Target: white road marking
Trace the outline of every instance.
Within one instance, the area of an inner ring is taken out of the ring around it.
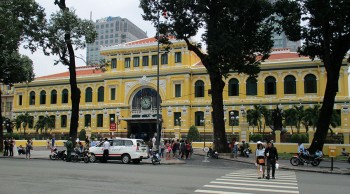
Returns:
[[[271,185],[267,184],[268,185],[260,184],[256,184],[240,183],[227,182],[217,181],[212,181],[209,183],[217,184],[232,185],[245,186],[249,186],[253,187],[255,186],[262,187],[275,188],[279,188],[294,189],[298,189],[298,187],[292,186],[275,185]]]
[[[299,194],[299,191],[280,190],[274,189],[270,189],[256,188],[252,188],[238,187],[226,186],[210,185],[204,185],[204,187],[215,188],[219,188],[232,189],[243,190],[260,191],[271,192],[284,193],[288,193]]]
[[[262,183],[262,181],[260,180],[245,180],[231,179],[230,179],[219,178],[215,180],[222,181],[239,182],[243,182],[256,183]],[[272,181],[275,183],[273,184],[288,185],[293,185],[297,186],[299,184],[295,183],[291,183],[287,182],[289,183],[283,182],[278,182]]]
[[[227,192],[221,191],[207,190],[197,190],[194,192],[200,193],[204,193],[219,194],[251,194],[253,193],[248,193],[234,192]]]

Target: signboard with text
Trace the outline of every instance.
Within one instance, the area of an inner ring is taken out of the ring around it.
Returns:
[[[116,123],[110,123],[110,131],[116,131]]]

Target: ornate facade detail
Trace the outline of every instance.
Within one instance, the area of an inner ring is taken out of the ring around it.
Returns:
[[[151,80],[149,79],[151,78],[147,78],[146,75],[143,75],[142,78],[141,78],[138,80],[140,84],[140,85],[145,86],[149,84]]]
[[[125,85],[125,96],[129,93],[130,89],[134,87],[138,82],[134,81],[132,82],[126,82]]]

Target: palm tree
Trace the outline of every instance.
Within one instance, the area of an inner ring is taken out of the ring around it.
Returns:
[[[311,108],[311,107],[306,109],[303,121],[303,125],[305,126],[306,132],[308,132],[308,127],[311,126],[315,130],[317,123],[319,117],[320,107],[319,105],[315,105],[315,106]]]
[[[36,124],[35,125],[36,132],[38,132],[40,129],[40,133],[43,134],[43,129],[46,135],[48,129],[52,130],[55,126],[54,119],[49,116],[43,116],[45,117],[40,117]]]
[[[17,116],[15,121],[17,130],[20,129],[21,131],[21,125],[23,126],[24,132],[24,136],[26,139],[26,130],[28,125],[33,122],[33,117],[32,117],[27,113],[23,114],[21,114]]]
[[[290,126],[291,128],[292,135],[294,133],[293,130],[293,126],[296,126],[296,122],[297,118],[296,116],[297,114],[295,109],[291,108],[284,111],[284,118],[285,116],[284,122],[284,126]]]
[[[247,120],[251,125],[256,126],[257,126],[259,133],[261,133],[261,129],[262,129],[264,128],[262,127],[267,125],[265,124],[269,122],[267,115],[269,114],[267,109],[265,106],[259,105],[254,105],[254,109],[249,110],[247,114]],[[264,117],[264,121],[265,119],[264,126],[262,120]]]
[[[305,114],[304,106],[300,105],[301,106],[294,106],[293,108],[296,112],[295,111],[296,115],[296,124],[297,131],[298,135],[300,132],[300,128],[304,118]]]

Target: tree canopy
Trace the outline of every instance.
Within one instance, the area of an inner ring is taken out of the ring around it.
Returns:
[[[338,87],[339,73],[346,55],[350,48],[350,1],[346,0],[281,0],[276,2],[276,10],[279,17],[279,23],[290,40],[303,40],[305,44],[297,51],[303,55],[308,56],[312,59],[318,58],[322,60],[325,69],[327,73],[327,82],[322,105],[318,119],[316,132],[310,147],[310,152],[313,153],[318,149],[322,150],[328,132],[328,128],[331,122],[331,117],[333,110],[336,95],[338,91]],[[350,57],[347,61],[350,62]]]
[[[8,85],[23,82],[30,82],[34,77],[32,61],[26,56],[20,55],[18,52],[18,48],[21,43],[25,42],[25,48],[35,51],[37,47],[36,46],[40,43],[41,33],[46,23],[45,18],[45,14],[42,7],[37,4],[34,0],[19,1],[13,0],[7,0],[5,1],[0,1],[0,79],[0,83]],[[3,132],[2,125],[0,125],[0,151],[3,151]],[[0,106],[1,104],[1,92],[0,94]],[[0,117],[2,116],[0,111]]]
[[[260,61],[267,58],[273,45],[271,38],[273,28],[273,24],[270,18],[273,12],[273,8],[269,1],[265,0],[218,0],[214,1],[208,0],[140,0],[140,7],[144,10],[143,19],[151,21],[157,26],[159,25],[159,31],[162,37],[169,35],[174,36],[178,39],[183,39],[187,44],[188,50],[195,52],[207,70],[210,78],[211,85],[216,87],[211,88],[214,130],[214,144],[216,149],[221,152],[228,151],[226,140],[223,107],[223,89],[225,85],[223,78],[227,78],[232,73],[245,73],[254,76],[258,74],[260,70]],[[201,51],[201,44],[191,40],[192,37],[196,35],[201,28],[205,28],[202,39],[207,46],[207,52]],[[163,22],[159,24],[158,19],[161,11],[161,15]]]

